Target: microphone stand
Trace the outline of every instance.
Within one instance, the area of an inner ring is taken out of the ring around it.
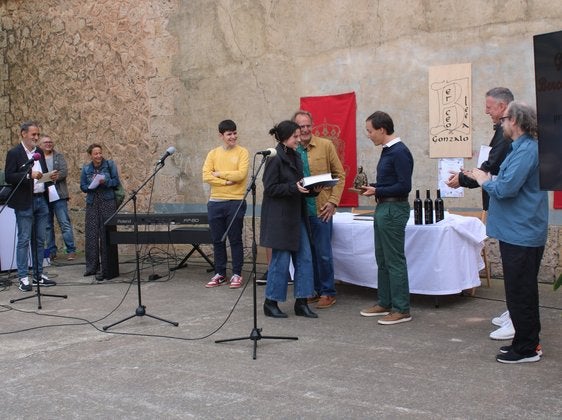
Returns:
[[[34,200],[33,193],[33,179],[30,191],[31,197],[32,228],[31,233],[32,266],[33,264],[33,276],[30,283],[33,284],[33,277],[37,280],[36,293],[31,295],[10,300],[10,303],[12,303],[37,297],[38,303],[38,309],[42,309],[41,296],[56,297],[66,299],[68,295],[62,295],[42,293],[40,283],[41,279],[39,275],[38,264],[39,266],[39,259],[37,248],[37,240],[36,221]],[[7,201],[11,198],[15,191],[22,183],[29,173],[31,179],[31,163],[28,170],[20,180]]]
[[[158,172],[164,165],[164,161],[160,160],[157,164],[155,169],[150,177],[146,179],[142,185],[137,189],[132,191],[130,197],[122,203],[122,205],[108,218],[104,224],[107,224],[129,201],[133,200],[133,215],[135,239],[136,268],[135,273],[136,273],[138,297],[138,305],[134,314],[129,316],[114,323],[103,327],[103,330],[106,331],[110,328],[121,323],[138,316],[139,317],[145,316],[171,324],[175,326],[179,326],[178,322],[167,320],[154,315],[148,314],[146,311],[146,306],[142,304],[142,300],[140,274],[140,255],[137,210],[137,194],[147,183],[155,177]]]
[[[257,342],[262,339],[269,339],[298,340],[298,337],[270,336],[264,336],[261,334],[262,328],[257,328],[257,298],[256,275],[256,264],[257,254],[256,231],[255,227],[256,215],[255,211],[256,203],[256,184],[255,182],[258,175],[265,163],[267,156],[264,156],[258,168],[257,172],[252,174],[251,180],[244,197],[240,203],[226,231],[221,240],[224,242],[231,227],[242,205],[250,191],[252,191],[252,269],[251,274],[253,294],[253,327],[249,336],[228,339],[216,340],[215,343],[219,343],[244,340],[248,339],[253,341],[253,359],[256,360]]]

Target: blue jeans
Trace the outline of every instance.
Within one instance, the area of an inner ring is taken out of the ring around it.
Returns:
[[[298,251],[295,252],[286,250],[272,249],[272,256],[268,268],[267,283],[265,293],[265,298],[279,302],[284,302],[287,298],[287,294],[288,280],[290,276],[289,269],[291,257],[295,268],[294,279],[294,298],[304,298],[311,297],[314,292],[312,256],[309,239],[304,222],[301,222],[300,246]]]
[[[62,235],[65,245],[67,253],[76,253],[73,230],[68,211],[68,201],[65,199],[61,199],[56,201],[49,203],[50,213],[46,232],[47,244],[47,248],[50,256],[56,255],[58,250],[55,239],[54,222],[54,217],[56,216]]]
[[[331,217],[326,223],[316,216],[309,216],[309,219],[312,232],[313,243],[312,248],[312,252],[314,268],[314,288],[317,295],[322,296],[336,296],[334,273],[333,259],[331,242],[332,238],[333,224]]]
[[[15,210],[16,222],[18,231],[17,235],[16,256],[18,275],[20,279],[28,276],[29,267],[28,262],[28,258],[29,248],[32,237],[32,229],[35,228],[36,250],[32,249],[33,269],[34,272],[39,278],[43,271],[44,246],[46,229],[49,215],[49,209],[47,201],[43,196],[33,196],[33,206],[23,210]]]
[[[215,272],[226,277],[227,254],[226,243],[222,238],[234,216],[237,209],[242,200],[229,200],[227,201],[209,201],[207,205],[208,213],[208,220],[213,242]],[[244,201],[227,235],[229,241],[231,253],[233,274],[241,275],[243,266],[244,258],[243,242],[242,237],[243,223],[246,210],[246,202]]]

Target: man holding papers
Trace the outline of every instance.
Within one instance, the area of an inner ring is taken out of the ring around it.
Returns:
[[[500,118],[506,110],[509,103],[513,101],[514,97],[512,93],[509,89],[501,87],[497,87],[490,90],[486,93],[485,106],[485,111],[491,118],[494,125],[494,135],[490,143],[490,148],[488,157],[483,161],[479,167],[484,171],[490,173],[494,176],[498,174],[499,168],[507,153],[511,141],[504,138]],[[446,185],[452,188],[464,187],[471,188],[479,188],[478,183],[463,172],[451,175]],[[483,209],[487,212],[489,203],[489,197],[486,191],[482,189]]]
[[[298,110],[291,119],[300,126],[300,143],[297,150],[303,160],[303,169],[305,177],[326,174],[331,174],[331,178],[340,179],[335,186],[324,188],[317,197],[310,197],[306,198],[313,239],[312,248],[314,267],[314,283],[316,296],[310,299],[311,302],[317,301],[316,309],[323,309],[331,307],[336,301],[336,294],[334,276],[333,260],[331,244],[332,234],[332,218],[340,201],[343,192],[345,180],[345,173],[335,147],[330,140],[314,136],[312,132],[313,122],[311,114],[303,110]]]
[[[514,99],[512,92],[508,89],[503,87],[494,87],[486,93],[485,111],[491,118],[494,125],[494,135],[490,143],[490,148],[488,156],[479,166],[480,169],[494,177],[498,175],[500,167],[506,156],[511,144],[511,139],[505,138],[503,128],[500,120],[509,105]],[[509,340],[513,338],[515,331],[508,312],[507,311],[492,319],[492,323],[500,328],[490,333],[490,338],[496,340]],[[448,187],[455,188],[461,187],[476,188],[480,186],[474,179],[470,177],[470,171],[465,171],[452,175],[447,183]],[[483,210],[488,212],[489,202],[489,196],[485,189],[482,189]]]
[[[39,280],[41,286],[53,286],[57,284],[43,275],[43,265],[45,234],[48,221],[49,210],[46,192],[50,182],[41,182],[47,179],[47,167],[43,151],[36,147],[40,134],[40,128],[38,122],[28,121],[20,124],[21,143],[8,151],[6,158],[5,172],[6,182],[10,184],[15,188],[22,179],[21,183],[8,204],[15,212],[18,234],[16,256],[20,290],[25,292],[32,291],[32,282],[36,284]],[[34,228],[36,243],[32,251],[33,265],[33,272],[36,276],[31,283],[28,276],[28,250]]]
[[[51,261],[57,257],[57,248],[54,229],[54,218],[56,217],[60,228],[63,240],[65,244],[68,260],[75,260],[76,249],[73,230],[68,210],[68,204],[69,194],[66,180],[68,173],[67,163],[63,154],[54,149],[54,144],[53,139],[49,136],[43,135],[39,142],[39,146],[44,152],[47,165],[49,171],[55,171],[53,178],[54,184],[49,189],[49,210],[50,208],[49,221],[46,233],[47,248]]]

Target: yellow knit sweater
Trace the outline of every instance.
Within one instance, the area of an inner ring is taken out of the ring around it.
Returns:
[[[211,192],[210,199],[223,200],[241,200],[245,194],[248,175],[249,161],[249,151],[245,148],[237,145],[231,149],[226,149],[222,146],[213,149],[209,152],[203,165],[202,176],[203,181],[211,185]],[[218,172],[218,176],[214,176],[212,172]],[[233,182],[231,185],[227,185],[228,181]]]

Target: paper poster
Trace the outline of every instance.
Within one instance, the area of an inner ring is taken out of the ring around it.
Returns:
[[[471,93],[471,63],[451,65],[435,66],[429,68],[429,154],[431,158],[472,157]]]

